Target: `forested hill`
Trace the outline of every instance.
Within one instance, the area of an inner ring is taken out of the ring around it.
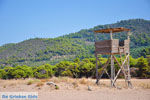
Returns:
[[[131,47],[135,48],[135,46],[145,46],[150,45],[149,41],[150,35],[150,22],[149,20],[139,19],[132,19],[130,20],[126,20],[120,21],[116,23],[112,24],[102,25],[95,26],[94,28],[88,29],[82,29],[81,31],[74,33],[68,34],[70,35],[66,35],[63,37],[73,38],[77,38],[84,39],[86,41],[92,41],[93,43],[94,39],[94,35],[93,32],[95,30],[108,28],[123,27],[131,29],[132,34],[131,39]],[[114,37],[117,38],[122,39],[126,38],[125,34],[119,33],[121,34],[114,34]],[[102,35],[98,38],[103,39],[105,38],[106,39],[110,37],[106,35]]]
[[[146,55],[150,55],[150,22],[149,20],[139,19],[133,19],[129,20],[124,20],[113,24],[101,25],[95,26],[94,28],[88,29],[82,29],[81,31],[74,33],[55,38],[46,38],[48,39],[38,38],[26,40],[22,42],[14,44],[7,44],[0,47],[0,62],[1,66],[9,65],[14,66],[18,64],[24,65],[22,64],[31,65],[40,65],[44,63],[49,63],[54,64],[62,60],[72,60],[76,57],[82,58],[89,57],[94,57],[94,37],[93,30],[108,28],[121,27],[123,27],[131,29],[132,33],[131,38],[131,55],[134,57],[138,57],[142,56],[146,57]],[[126,34],[120,33],[116,34],[114,34],[113,38],[121,38],[121,40],[126,38]],[[110,37],[108,36],[103,34],[99,36],[99,39],[107,39]]]

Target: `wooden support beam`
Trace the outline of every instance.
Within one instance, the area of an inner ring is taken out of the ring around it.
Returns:
[[[120,64],[116,58],[117,57],[113,56],[115,60],[123,72],[125,76],[126,75],[124,67],[123,68],[124,65],[127,60],[127,57],[130,55],[127,55],[126,58],[122,64],[121,66]]]
[[[121,70],[120,68],[116,75],[113,81],[113,85],[114,85],[117,79],[117,78],[119,75],[121,71]]]
[[[97,63],[98,59],[97,54],[96,55],[96,80],[97,78],[96,84],[98,84],[98,76],[99,78],[98,73],[98,61]]]
[[[112,32],[113,31],[110,31],[110,35],[111,41],[113,39]]]
[[[104,69],[105,72],[111,81],[112,83],[112,87],[115,87],[116,88],[115,84],[113,84],[113,81],[108,73],[106,69]]]
[[[108,65],[110,61],[110,56],[107,61],[103,67],[102,66],[102,70],[101,75],[98,75],[96,82],[97,85],[99,81],[104,73],[104,72]],[[98,70],[97,68],[97,72],[98,74]],[[97,58],[97,60],[98,60],[98,59]]]
[[[115,72],[114,61],[113,55],[111,55],[111,87],[113,87],[113,81],[115,76]]]
[[[103,72],[102,76],[104,74],[104,70],[105,72],[111,81],[113,82],[113,81],[110,76],[106,69],[108,65],[104,68],[103,67]],[[99,57],[98,59],[99,62],[102,66],[102,62],[101,64]],[[114,83],[113,85],[115,87],[116,87]],[[108,64],[109,64],[109,63],[108,62]]]
[[[107,75],[109,78],[110,80],[111,78],[106,69],[106,67],[104,70]]]
[[[122,71],[124,75],[125,79],[126,83],[127,82],[126,78],[127,80],[127,73],[126,75],[125,71],[123,67],[125,63],[126,62],[128,57],[130,56],[128,55],[127,54],[126,58],[122,64],[121,66],[120,64],[116,58],[117,57],[113,56],[115,60],[120,68],[120,69],[117,74],[115,78],[114,77],[113,85],[115,83],[120,72]]]
[[[131,88],[132,88],[132,84],[130,80],[131,79],[130,70],[130,63],[129,65],[130,61],[130,58],[128,56],[127,60],[127,64],[128,74],[127,81],[128,79],[128,87]]]

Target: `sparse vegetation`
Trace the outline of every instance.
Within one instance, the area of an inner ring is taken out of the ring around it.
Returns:
[[[27,85],[30,85],[34,83],[34,81],[33,80],[29,80],[27,83]]]
[[[79,86],[77,81],[76,81],[72,83],[73,87],[76,88]]]
[[[58,90],[59,88],[58,84],[57,86],[56,84],[55,89]]]
[[[129,94],[130,97],[135,95],[136,94],[137,96],[142,95],[142,100],[144,96],[148,96],[149,99],[150,84],[150,80],[148,79],[131,79],[133,87],[133,89],[128,89],[125,83],[124,79],[118,79],[116,82],[116,84],[117,88],[110,88],[110,80],[108,79],[101,79],[100,81],[100,85],[96,85],[95,82],[97,80],[90,78],[83,78],[83,80],[81,78],[59,77],[51,77],[53,78],[49,78],[50,82],[55,83],[52,85],[46,85],[45,82],[46,81],[42,82],[39,80],[33,78],[22,80],[24,79],[20,79],[14,80],[16,79],[6,80],[0,80],[0,85],[3,87],[0,87],[1,92],[19,91],[20,92],[38,92],[40,96],[43,95],[43,97],[48,97],[46,96],[51,95],[47,98],[49,98],[53,95],[54,98],[58,97],[58,100],[60,99],[59,96],[63,94],[68,94],[64,96],[66,97],[70,96],[70,98],[77,96],[77,92],[80,100],[84,93],[84,96],[86,92],[87,93],[86,96],[92,94],[92,97],[100,95],[100,93],[102,93],[100,97],[96,99],[102,98],[103,95],[108,96],[109,93],[118,95],[118,93],[121,93],[120,96],[123,96],[125,92],[127,95],[125,96],[128,96]],[[27,85],[27,84],[31,79],[33,83],[32,85]],[[58,83],[56,83],[52,80],[56,80],[56,78]],[[64,79],[65,79],[65,81],[61,81]],[[95,94],[93,96],[93,93],[97,93]],[[46,98],[44,99],[44,100],[48,99]],[[82,82],[80,81],[82,80]],[[82,95],[80,95],[81,93]],[[17,85],[14,85],[15,84]],[[56,85],[58,86],[55,86]],[[89,92],[90,91],[92,92]],[[61,94],[58,94],[59,93]],[[132,93],[134,94],[131,94]]]
[[[38,82],[36,85],[36,87],[40,87],[44,85],[44,83],[42,82]]]
[[[39,81],[44,82],[48,82],[50,80],[48,79],[42,79]]]
[[[78,82],[81,84],[87,84],[87,80],[84,78],[83,78]]]
[[[6,88],[6,85],[4,85],[3,88]]]
[[[27,83],[27,85],[29,85],[37,83],[42,82],[41,80],[37,79],[31,79],[33,80],[29,80]]]
[[[140,86],[141,87],[145,89],[150,89],[150,83],[141,83]]]

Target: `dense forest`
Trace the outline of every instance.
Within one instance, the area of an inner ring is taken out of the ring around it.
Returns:
[[[81,60],[85,58],[94,58],[94,36],[93,31],[99,29],[110,28],[119,27],[123,27],[131,29],[132,35],[130,36],[131,40],[130,47],[131,47],[130,51],[133,58],[137,58],[142,56],[146,58],[150,53],[150,22],[149,20],[139,19],[131,19],[129,20],[123,20],[116,23],[104,25],[99,25],[89,29],[83,29],[80,31],[75,33],[71,33],[67,35],[62,36],[55,38],[36,38],[23,41],[19,43],[14,43],[6,44],[0,47],[0,66],[3,67],[8,66],[12,66],[12,67],[25,65],[30,66],[37,66],[42,65],[47,63],[48,64],[55,65],[55,64],[65,60],[66,61],[74,61],[72,60],[78,57]],[[122,40],[126,38],[126,34],[122,33],[118,33],[113,35],[114,38],[118,38]],[[110,38],[108,35],[102,34],[97,37],[101,40]]]

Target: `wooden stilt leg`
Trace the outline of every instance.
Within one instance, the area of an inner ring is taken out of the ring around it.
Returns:
[[[101,73],[97,78],[96,84],[98,84],[98,83],[105,71],[105,70],[107,67],[110,61],[110,56],[107,61],[103,67],[102,68],[102,72]],[[98,58],[97,59],[98,61]],[[98,74],[98,71],[97,72]]]
[[[121,70],[120,68],[116,75],[113,81],[113,85],[114,85],[117,79],[117,78],[119,75],[121,71]]]
[[[98,61],[97,63],[98,59],[97,54],[96,55],[96,84],[98,85],[99,78],[98,73]]]
[[[113,87],[113,82],[115,75],[114,60],[113,55],[111,55],[111,87]]]
[[[106,67],[101,67],[103,68],[103,72],[104,70],[105,72],[109,78],[110,80],[111,78],[107,71],[107,66],[109,65],[106,65]],[[102,64],[98,58],[99,63],[102,65]],[[110,58],[109,56],[108,60]],[[106,61],[106,63],[107,63],[107,62]]]
[[[128,83],[128,87],[131,88],[132,88],[132,85],[130,79],[131,79],[130,70],[130,63],[129,65],[130,61],[129,56],[127,60],[127,65],[128,75],[127,79]]]

